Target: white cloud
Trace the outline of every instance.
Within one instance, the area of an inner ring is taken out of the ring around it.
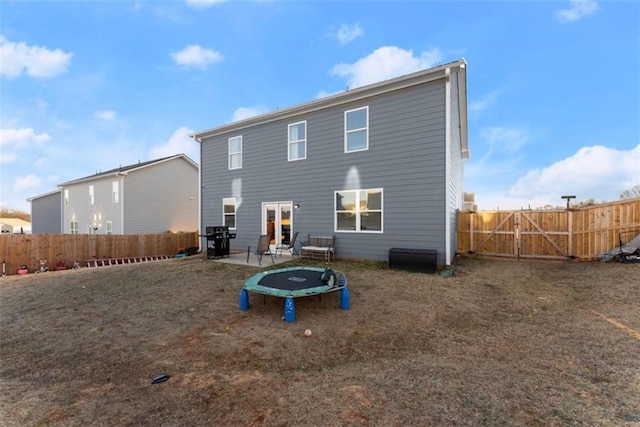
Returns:
[[[24,194],[33,194],[34,190],[38,188],[42,182],[40,178],[33,174],[29,174],[25,176],[19,177],[15,180],[13,188],[15,193]]]
[[[93,117],[100,120],[106,121],[110,121],[114,120],[117,116],[116,112],[112,110],[104,110],[102,111],[97,111],[93,113]]]
[[[70,65],[73,54],[64,52],[60,49],[50,50],[44,47],[34,46],[29,46],[24,42],[14,42],[10,41],[4,37],[0,35],[0,75],[12,78],[20,76],[23,72],[32,77],[37,78],[47,78],[54,77],[65,72]]]
[[[509,193],[518,196],[525,194],[542,195],[553,191],[557,198],[562,194],[575,194],[579,196],[579,200],[607,198],[611,201],[611,197],[619,195],[624,189],[636,184],[640,181],[638,165],[640,165],[640,144],[629,151],[622,151],[602,146],[583,147],[574,155],[542,169],[532,170],[522,177],[510,188]]]
[[[332,75],[347,78],[350,89],[396,77],[423,69],[429,68],[441,62],[442,56],[440,51],[436,48],[432,50],[422,52],[419,56],[415,56],[411,50],[406,50],[393,46],[385,46],[377,49],[369,55],[356,61],[352,64],[341,63],[334,66],[331,72]]]
[[[482,155],[477,159],[474,155],[465,167],[465,176],[475,181],[479,181],[486,180],[490,177],[495,180],[502,181],[522,169],[519,163],[522,159],[521,149],[526,145],[530,138],[527,132],[521,129],[505,127],[491,127],[481,130],[478,148],[474,152],[482,152]]]
[[[17,154],[15,153],[7,153],[3,151],[1,152],[0,153],[0,164],[9,164],[14,163],[17,159]]]
[[[487,94],[481,98],[477,100],[470,102],[468,110],[474,112],[480,112],[488,109],[496,105],[498,92],[494,91]]]
[[[323,90],[322,90],[317,93],[315,98],[318,99],[325,98],[330,96],[335,95],[341,92],[341,91],[330,92]]]
[[[182,126],[174,131],[174,132],[165,143],[152,148],[149,152],[152,159],[156,159],[180,154],[184,154],[186,155],[197,163],[199,162],[199,146],[189,135],[194,132],[185,126]]]
[[[601,146],[583,147],[572,156],[540,169],[531,170],[519,178],[512,186],[505,189],[484,189],[476,190],[476,200],[480,209],[503,209],[538,208],[545,206],[562,206],[566,202],[561,199],[561,195],[576,195],[576,202],[592,199],[601,202],[618,200],[623,191],[640,183],[640,175],[637,168],[640,163],[640,144],[628,151]]]
[[[522,148],[529,138],[527,134],[521,129],[498,127],[492,127],[481,130],[481,135],[482,139],[486,140],[490,147],[489,152],[494,152],[498,150],[504,152],[513,153]]]
[[[345,45],[351,42],[365,33],[357,22],[356,24],[352,25],[342,24],[338,30],[335,35],[340,45]]]
[[[11,145],[11,148],[21,148],[27,146],[39,146],[51,139],[50,135],[46,133],[36,134],[32,128],[22,128],[20,129],[4,128],[0,130],[0,146],[6,146]]]
[[[220,62],[224,60],[224,56],[220,53],[214,50],[204,48],[199,45],[188,45],[180,51],[172,53],[171,56],[174,62],[178,65],[185,68],[196,68],[204,71],[209,65]]]
[[[186,0],[186,4],[190,7],[196,9],[203,9],[216,5],[223,3],[228,0]]]
[[[231,121],[232,122],[238,121],[246,119],[263,114],[267,113],[269,110],[264,106],[256,106],[252,107],[241,107],[235,110],[232,116]]]
[[[564,22],[571,22],[579,20],[585,17],[593,14],[597,11],[598,7],[598,3],[593,0],[570,0],[570,7],[566,9],[562,9],[556,12],[556,15],[558,19]]]

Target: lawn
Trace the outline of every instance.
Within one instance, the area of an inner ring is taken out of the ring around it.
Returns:
[[[464,258],[455,263],[453,277],[389,270],[384,263],[333,261],[332,267],[345,273],[350,284],[351,310],[340,310],[339,293],[296,299],[296,323],[282,322],[284,300],[252,294],[249,311],[238,310],[238,293],[245,280],[258,270],[249,266],[218,263],[200,255],[179,259],[0,278],[0,424],[6,426],[137,426],[427,426],[431,425],[544,426],[556,425],[639,426],[640,418],[640,264],[493,260]],[[171,377],[158,385],[150,383],[160,373]],[[312,337],[304,337],[305,329],[312,329]]]

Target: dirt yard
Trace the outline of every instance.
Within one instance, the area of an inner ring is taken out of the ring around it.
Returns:
[[[296,299],[297,322],[282,322],[284,300],[251,294],[251,308],[243,313],[238,306],[239,291],[245,280],[258,270],[249,266],[224,264],[195,256],[181,259],[0,278],[0,424],[4,426],[127,426],[142,425],[165,426],[568,426],[640,426],[640,264],[547,262],[464,259],[455,264],[453,277],[388,270],[382,263],[333,262],[332,267],[347,274],[352,309],[340,310],[339,293]],[[152,378],[164,373],[171,376],[165,383],[151,384]],[[303,336],[306,329],[314,331],[311,337]]]

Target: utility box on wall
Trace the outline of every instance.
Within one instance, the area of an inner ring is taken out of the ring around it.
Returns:
[[[391,248],[389,251],[389,269],[399,269],[417,272],[431,273],[435,273],[437,268],[437,250],[425,249],[395,248]]]

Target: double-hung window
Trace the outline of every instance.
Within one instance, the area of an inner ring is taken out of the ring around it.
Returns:
[[[236,229],[236,198],[223,198],[223,224],[231,229]]]
[[[90,205],[94,205],[95,201],[94,197],[94,185],[90,185],[89,188],[89,203]]]
[[[73,234],[78,234],[78,221],[73,220],[73,221],[70,222],[70,233]]]
[[[238,169],[242,169],[242,136],[237,136],[228,139],[228,153],[229,157],[228,162],[228,170]]]
[[[343,190],[335,192],[335,230],[349,232],[374,232],[379,233],[383,231],[383,189],[379,188],[377,189]]]
[[[64,189],[64,206],[67,207],[69,206],[69,189]]]
[[[345,111],[345,126],[344,149],[345,153],[368,150],[369,142],[368,129],[369,125],[368,114],[369,110],[367,106],[362,108]]]
[[[106,221],[106,234],[110,234],[109,235],[113,233],[113,226],[112,221]]]
[[[288,125],[288,160],[290,161],[306,159],[306,121],[302,121]]]

